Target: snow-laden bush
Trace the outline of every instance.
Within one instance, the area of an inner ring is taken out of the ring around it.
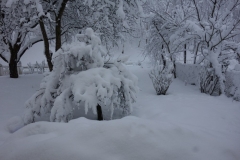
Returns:
[[[154,67],[149,74],[150,79],[151,78],[154,88],[156,91],[157,95],[165,95],[169,87],[172,82],[173,76],[172,71],[173,73],[173,65],[170,61],[166,66],[158,64]]]
[[[104,63],[105,53],[101,46],[101,41],[95,34],[91,28],[87,28],[85,34],[78,35],[78,41],[70,45],[64,46],[53,55],[53,62],[54,66],[53,71],[44,77],[40,85],[40,89],[26,102],[27,111],[24,120],[25,124],[31,123],[41,119],[60,122],[67,122],[73,118],[74,110],[84,107],[86,115],[90,108],[95,114],[99,112],[99,106],[103,113],[103,119],[112,119],[113,114],[120,111],[123,116],[130,114],[132,110],[131,104],[136,101],[136,93],[138,89],[137,84],[137,77],[128,71],[122,63],[124,61],[121,59],[114,60]]]
[[[239,101],[240,101],[240,81],[239,83],[240,76],[240,72],[235,70],[231,71],[227,71],[226,73],[225,92],[228,97],[233,97],[234,100]]]
[[[211,68],[203,67],[200,72],[199,79],[199,85],[201,93],[204,93],[212,95],[219,95],[221,94],[219,78],[215,73],[215,69],[213,68]]]

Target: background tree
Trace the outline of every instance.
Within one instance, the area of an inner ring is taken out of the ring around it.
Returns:
[[[201,3],[195,0],[192,0],[195,12],[194,16],[194,21],[189,26],[190,30],[189,34],[196,35],[197,40],[200,45],[204,59],[209,62],[209,66],[214,68],[217,76],[219,80],[221,92],[224,93],[224,77],[222,73],[222,65],[224,62],[220,60],[226,59],[222,57],[224,56],[230,58],[231,56],[231,50],[236,52],[238,44],[233,38],[240,34],[240,18],[233,15],[238,12],[239,12],[240,2],[239,0],[234,0],[230,1],[224,0],[220,1],[216,0],[206,0]]]
[[[202,1],[190,0],[175,1],[169,0],[167,1],[149,1],[144,8],[148,12],[154,13],[153,17],[150,21],[150,31],[149,38],[150,42],[146,48],[147,53],[155,60],[165,64],[167,58],[175,63],[176,59],[176,54],[182,52],[186,51],[187,47],[184,47],[185,44],[192,45],[192,52],[194,52],[194,63],[196,63],[198,54],[201,53],[201,58],[198,59],[198,63],[206,62],[203,64],[214,69],[213,73],[218,77],[216,78],[219,82],[220,92],[223,93],[224,89],[224,78],[222,65],[228,65],[227,61],[233,57],[233,52],[237,56],[239,42],[237,38],[240,32],[240,25],[239,10],[240,1],[238,0],[229,1],[225,0],[217,1],[219,0],[206,0]]]
[[[41,5],[38,0],[32,1],[12,1],[3,0],[1,3],[1,23],[0,30],[1,34],[0,45],[0,56],[3,60],[9,64],[10,78],[18,78],[17,64],[27,49],[37,42],[42,41],[42,37],[38,30],[38,17],[44,14]]]
[[[193,12],[191,8],[191,4],[187,1],[180,1],[183,3],[178,4],[174,1],[168,0],[170,1],[150,1],[144,5],[144,9],[148,12],[150,12],[154,14],[149,23],[150,27],[149,32],[149,42],[146,47],[146,54],[149,55],[154,62],[159,63],[165,66],[167,60],[173,61],[174,67],[174,76],[176,79],[175,68],[176,57],[178,53],[186,51],[184,45],[191,40],[194,36],[189,36],[186,31],[187,26],[186,22],[191,16]]]
[[[96,32],[100,33],[101,40],[108,50],[114,45],[118,45],[118,41],[124,39],[122,33],[131,33],[135,30],[132,26],[138,24],[134,21],[137,21],[142,12],[141,7],[141,0],[128,1],[130,0],[108,1],[99,1],[95,0],[91,1],[71,0],[58,1],[56,0],[42,0],[42,4],[44,12],[50,14],[47,16],[42,16],[39,22],[41,29],[43,37],[44,43],[44,50],[49,66],[52,66],[50,53],[49,46],[49,40],[47,32],[49,32],[49,35],[55,35],[55,51],[61,48],[63,43],[71,43],[72,39],[76,33],[81,33],[85,28],[90,27],[97,31]]]
[[[108,49],[112,48],[112,46],[116,46],[120,42],[127,36],[123,34],[129,33],[129,34],[135,31],[136,27],[138,24],[140,17],[142,13],[141,7],[142,1],[140,0],[128,1],[130,0],[108,1],[99,1],[95,0],[93,1],[73,1],[69,2],[65,9],[66,9],[66,14],[63,15],[64,26],[68,26],[68,33],[77,33],[81,32],[85,28],[89,27],[93,28],[96,32],[100,33],[100,37],[103,43],[106,47]]]

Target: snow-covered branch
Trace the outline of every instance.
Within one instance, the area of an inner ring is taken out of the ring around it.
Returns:
[[[67,122],[73,118],[73,114],[76,108],[83,108],[86,114],[91,111],[97,115],[97,107],[101,108],[104,120],[105,119],[119,118],[114,116],[115,111],[120,113],[124,116],[130,114],[132,110],[131,104],[136,101],[136,92],[138,91],[137,82],[137,78],[124,67],[119,59],[115,60],[110,64],[104,64],[105,52],[102,51],[101,46],[101,40],[96,35],[91,28],[87,28],[84,34],[77,35],[80,41],[77,41],[70,45],[64,46],[53,55],[53,60],[54,66],[53,71],[42,80],[41,89],[26,102],[27,110],[25,117],[25,122],[26,124],[34,122],[37,117],[40,118],[46,116],[44,115],[50,113],[50,121]]]
[[[26,51],[28,48],[37,43],[43,41],[43,37],[41,36],[39,37],[34,38],[30,40],[29,40],[27,44],[24,45],[18,53],[18,62],[20,59]],[[55,38],[55,36],[48,36],[49,41],[50,40]]]

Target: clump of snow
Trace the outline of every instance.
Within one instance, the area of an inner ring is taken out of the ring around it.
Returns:
[[[126,16],[124,11],[123,8],[123,0],[120,0],[119,2],[118,11],[117,9],[116,13],[121,19],[125,19],[125,15]]]
[[[91,6],[93,2],[91,1],[93,0],[85,0],[84,4],[88,4],[86,5]]]
[[[38,16],[41,17],[43,15],[45,15],[43,11],[42,5],[41,4],[39,0],[25,0],[22,2],[26,5],[30,4],[31,3],[32,3],[31,6],[33,8],[35,7],[36,8],[38,12]],[[7,0],[6,7],[10,7],[8,8],[12,7],[12,4],[16,3],[20,0]],[[26,6],[22,6],[22,10],[26,10]]]
[[[19,0],[8,0],[6,4],[6,7],[11,7],[11,5],[17,1]]]

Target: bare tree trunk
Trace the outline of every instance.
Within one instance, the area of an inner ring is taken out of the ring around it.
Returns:
[[[67,3],[69,1],[67,0],[63,0],[61,5],[57,16],[56,17],[56,21],[55,32],[56,40],[55,51],[56,51],[61,48],[62,43],[61,40],[62,31],[61,28],[61,21],[63,14],[64,11]]]
[[[61,20],[57,20],[57,23],[55,28],[56,42],[55,47],[55,51],[56,51],[61,48]]]
[[[184,64],[186,64],[187,52],[187,44],[184,44]]]
[[[164,56],[163,55],[162,53],[161,56],[164,68],[166,67],[166,60]]]
[[[174,58],[172,54],[170,57],[171,61],[173,64],[173,71],[172,72],[174,76],[174,78],[177,78],[176,73],[176,63],[175,56]]]
[[[173,64],[174,68],[173,73],[174,74],[174,78],[177,78],[176,73],[176,64],[174,60]]]
[[[124,54],[124,41],[123,43],[122,54]]]
[[[10,56],[9,66],[10,78],[16,78],[20,77],[18,75],[17,62],[18,64],[18,53],[21,47],[21,44],[17,42],[20,42],[21,38],[21,37],[20,35],[17,39],[16,43],[13,46],[10,41],[9,43],[9,47],[11,58]]]
[[[19,76],[18,77],[17,62],[17,52],[11,51],[14,53],[11,53],[11,55],[9,63],[9,68],[10,78],[18,78]]]
[[[196,60],[199,48],[200,43],[198,43],[195,49],[194,58],[194,62],[192,63],[196,64]]]
[[[239,64],[240,62],[240,53],[237,52],[236,55],[236,59],[238,62]]]
[[[103,120],[102,110],[100,105],[98,103],[97,108],[97,110],[98,120],[101,121]]]
[[[43,37],[44,45],[44,53],[47,60],[48,66],[50,71],[51,71],[53,70],[52,57],[50,53],[49,47],[49,43],[48,38],[45,27],[43,22],[43,18],[41,17],[39,21],[39,23],[41,31]]]

